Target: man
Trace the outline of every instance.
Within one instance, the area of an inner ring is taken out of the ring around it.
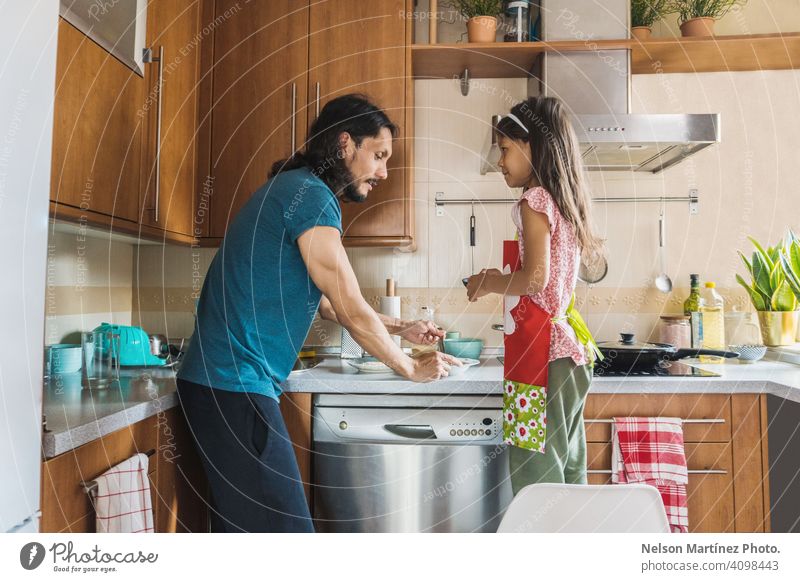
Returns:
[[[212,488],[212,531],[314,531],[294,453],[279,408],[280,386],[291,370],[318,310],[321,317],[341,323],[364,349],[407,378],[425,383],[448,375],[450,365],[461,365],[455,358],[434,351],[412,360],[390,339],[390,332],[416,343],[433,344],[444,334],[430,322],[403,322],[377,314],[364,300],[342,244],[341,200],[356,202],[365,200],[380,180],[385,180],[396,129],[386,114],[360,95],[346,95],[328,102],[311,128],[305,150],[273,166],[270,180],[251,197],[231,224],[207,274],[200,297],[194,334],[178,375],[178,393]]]

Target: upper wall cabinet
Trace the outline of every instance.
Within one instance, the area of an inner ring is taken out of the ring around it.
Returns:
[[[198,117],[198,88],[200,68],[200,1],[190,2],[183,0],[151,0],[148,5],[147,44],[152,61],[144,67],[150,89],[145,100],[147,115],[145,147],[142,160],[142,182],[141,223],[155,228],[184,235],[193,235],[195,191],[198,182],[196,136]]]
[[[145,238],[166,239],[189,243],[193,234],[194,196],[198,184],[197,172],[196,133],[198,122],[198,85],[202,36],[200,32],[200,0],[149,0],[148,5],[146,41],[152,57],[144,66],[144,77],[140,76],[66,21],[60,20],[59,27],[52,168],[51,213],[59,218],[90,223],[129,233],[141,233]]]
[[[309,58],[309,88],[313,93],[313,107],[309,112],[309,123],[313,122],[319,109],[328,101],[343,94],[356,92],[365,94],[384,109],[400,130],[389,163],[389,178],[370,193],[366,202],[344,204],[343,211],[346,243],[353,245],[402,245],[411,243],[413,234],[413,209],[410,203],[413,180],[410,167],[413,161],[410,146],[414,135],[409,126],[413,120],[411,101],[413,93],[407,49],[411,23],[404,17],[405,0],[380,0],[368,2],[331,0],[315,4],[311,11]]]
[[[106,217],[115,217],[135,226],[138,216],[140,180],[139,176],[142,138],[142,118],[140,114],[146,84],[143,79],[63,19],[59,21],[51,181],[51,200],[56,208],[62,204],[70,210]]]
[[[389,164],[389,179],[374,190],[364,204],[344,204],[345,244],[363,246],[403,246],[413,242],[413,214],[411,204],[410,141],[412,116],[407,114],[414,88],[410,79],[410,22],[403,18],[407,0],[380,0],[365,2],[355,0],[315,1],[310,8],[308,0],[239,3],[232,0],[217,0],[214,13],[214,49],[211,63],[212,95],[208,107],[211,119],[208,175],[212,178],[210,237],[221,238],[233,217],[250,196],[267,181],[271,165],[303,147],[307,129],[327,101],[339,95],[355,92],[364,93],[385,110],[400,129]]]
[[[289,156],[305,139],[305,126],[298,122],[307,102],[308,1],[276,0],[243,3],[237,0],[217,0],[214,20],[220,23],[214,30],[213,68],[210,75],[212,80],[210,168],[207,173],[212,179],[213,191],[210,201],[212,219],[209,236],[218,238],[223,236],[230,222],[244,203],[267,179],[272,163]]]

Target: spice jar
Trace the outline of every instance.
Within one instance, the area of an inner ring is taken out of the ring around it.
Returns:
[[[675,316],[660,316],[660,342],[672,345],[677,348],[691,348],[691,326],[689,316],[677,315]]]

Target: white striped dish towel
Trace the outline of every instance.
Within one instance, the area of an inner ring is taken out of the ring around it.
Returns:
[[[96,515],[96,533],[154,533],[153,518],[148,472],[149,457],[145,454],[140,453],[113,467],[95,479],[97,489],[93,497]]]

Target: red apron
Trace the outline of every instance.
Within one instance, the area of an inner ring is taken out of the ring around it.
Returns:
[[[544,453],[545,449],[548,370],[551,340],[552,316],[532,301],[529,296],[504,296],[504,392],[503,405],[504,427],[504,443]],[[519,241],[503,241],[503,273],[515,272],[521,268]]]

